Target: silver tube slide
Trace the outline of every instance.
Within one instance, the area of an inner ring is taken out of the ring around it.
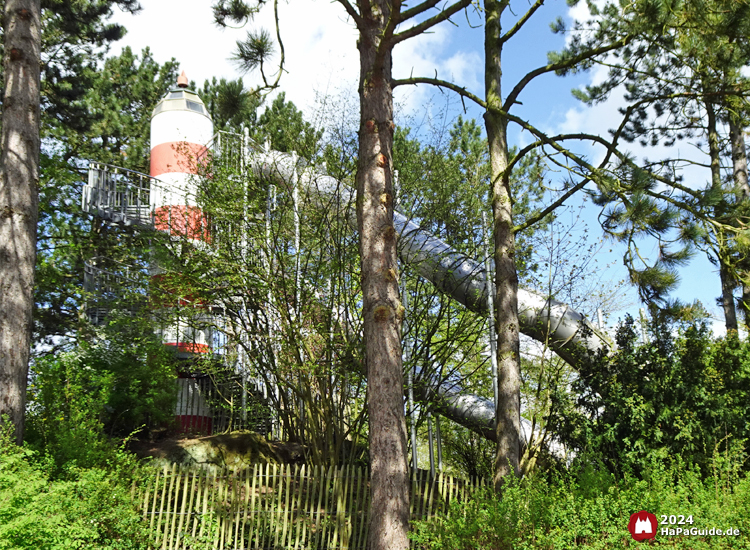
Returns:
[[[445,242],[424,230],[401,213],[394,212],[394,226],[400,236],[398,245],[400,258],[417,269],[420,274],[442,291],[476,313],[487,314],[487,296],[486,273],[480,262],[456,251]],[[606,335],[577,312],[561,302],[547,298],[534,292],[519,288],[519,320],[521,332],[545,344],[575,368],[581,353],[612,349],[613,345]],[[342,215],[346,216],[351,227],[356,230],[357,226],[354,205],[355,191],[336,179],[295,161],[291,154],[254,149],[248,153],[249,163],[257,176],[289,185],[296,172],[300,186],[310,199],[325,207],[334,208]],[[421,400],[434,404],[443,415],[494,441],[494,404],[490,400],[463,392],[459,380],[422,388],[416,392]]]

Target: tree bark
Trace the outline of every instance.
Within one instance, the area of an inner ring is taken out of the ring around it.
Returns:
[[[20,445],[23,438],[25,402],[32,329],[34,274],[36,255],[36,229],[38,214],[38,193],[40,138],[40,79],[41,15],[40,0],[6,0],[4,4],[4,88],[2,122],[2,135],[0,139],[0,415],[7,415],[14,424],[16,439]]]
[[[734,115],[730,115],[729,122],[730,137],[732,154],[733,168],[733,177],[738,201],[743,201],[750,198],[750,186],[748,183],[748,174],[747,157],[745,143],[745,133],[740,121]]]
[[[397,235],[393,221],[392,153],[394,129],[391,81],[392,59],[386,31],[393,7],[389,0],[360,2],[361,25],[359,43],[361,69],[359,89],[361,110],[357,179],[357,215],[360,243],[365,358],[368,377],[368,398],[371,496],[368,543],[368,550],[407,550],[409,546],[408,533],[409,509],[407,448],[401,342],[403,311],[399,295],[397,263]]]
[[[496,428],[497,446],[494,481],[495,489],[500,491],[504,481],[509,475],[519,475],[521,445],[520,430],[520,347],[518,309],[518,277],[515,262],[515,239],[509,174],[506,170],[508,162],[507,121],[492,110],[502,110],[501,81],[501,15],[508,4],[507,0],[485,0],[485,94],[488,108],[484,116],[489,146],[491,170],[496,277],[496,307],[498,386],[498,400],[496,412]]]
[[[725,317],[725,325],[727,330],[737,330],[738,328],[733,291],[735,286],[728,263],[729,252],[727,246],[718,243],[717,257],[722,291],[721,301]],[[708,141],[711,172],[711,187],[718,190],[721,186],[720,148],[715,109],[711,101],[706,100]],[[716,214],[720,216],[722,212],[717,210]]]
[[[744,128],[738,116],[734,114],[730,114],[729,119],[730,141],[732,154],[733,178],[737,203],[739,204],[750,199],[750,186],[748,183],[748,170]],[[743,266],[741,271],[742,287],[742,296],[741,309],[745,322],[746,328],[750,328],[750,285],[747,281],[748,273],[747,266]]]

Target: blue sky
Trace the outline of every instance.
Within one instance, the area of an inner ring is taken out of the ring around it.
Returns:
[[[338,3],[320,0],[297,0],[279,5],[287,60],[287,72],[281,80],[286,96],[309,114],[316,109],[316,94],[342,94],[356,97],[358,58],[355,29]],[[114,18],[128,29],[128,35],[112,49],[114,53],[127,44],[137,51],[149,45],[157,61],[165,62],[174,56],[191,79],[199,83],[210,77],[235,79],[241,75],[229,59],[236,40],[245,36],[244,29],[218,29],[212,22],[209,0],[141,0],[144,10],[136,16],[117,12]],[[473,12],[468,19],[461,13],[453,18],[457,26],[443,23],[431,33],[399,44],[394,53],[394,77],[433,76],[437,69],[438,77],[462,83],[479,96],[483,96],[483,38],[480,24],[480,16]],[[603,135],[618,122],[617,106],[622,104],[621,97],[593,108],[586,107],[571,96],[571,89],[601,78],[604,71],[594,70],[588,73],[565,78],[547,74],[525,89],[515,113],[548,132],[579,131]],[[568,8],[564,0],[549,0],[505,48],[503,59],[505,93],[527,72],[546,62],[547,52],[563,48],[566,37],[552,34],[549,24],[559,15],[570,21],[575,17],[586,17],[585,7]],[[714,299],[721,293],[717,271],[699,254],[689,267],[681,271],[682,283],[675,295],[686,301],[700,300],[717,318],[722,319]],[[459,99],[423,86],[398,88],[395,99],[404,113],[423,118],[445,106],[448,96],[454,117],[461,112]],[[270,2],[251,25],[273,28]],[[604,254],[599,263],[620,263],[624,251],[612,242],[613,253]],[[685,177],[696,186],[703,186],[709,175],[696,168]],[[587,224],[594,237],[600,234],[594,209],[586,209]],[[519,17],[528,7],[528,0],[512,0],[510,9]],[[636,155],[656,158],[665,150],[632,148]],[[510,134],[511,143],[524,144],[530,138],[514,128]],[[627,275],[622,267],[616,267],[611,270],[611,277],[621,279]],[[467,104],[469,117],[481,119],[481,111]],[[677,144],[683,155],[695,153],[688,143]],[[576,150],[596,159],[596,151],[582,147]],[[256,75],[245,75],[247,85],[256,83]],[[506,13],[505,27],[514,20],[514,15]],[[611,312],[613,323],[623,312]],[[636,305],[628,308],[631,313],[638,312]],[[635,293],[630,291],[631,302],[635,300]]]

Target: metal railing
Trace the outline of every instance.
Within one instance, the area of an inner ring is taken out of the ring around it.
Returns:
[[[153,188],[160,184],[157,179],[139,172],[107,164],[93,162],[89,164],[88,183],[84,186],[82,196],[82,207],[83,211],[90,213],[110,222],[126,225],[153,227],[153,214],[150,203],[150,195]]]
[[[243,174],[247,167],[247,153],[251,151],[259,152],[263,150],[262,146],[250,138],[247,133],[242,134],[224,131],[219,131],[214,134],[206,147],[204,155],[208,155],[209,151],[218,164],[239,174]]]
[[[112,223],[150,227],[154,227],[154,214],[151,202],[151,191],[156,188],[166,189],[166,185],[159,180],[146,174],[112,165],[91,161],[88,172],[88,182],[83,186],[82,201],[82,210]],[[262,147],[244,134],[219,131],[211,138],[199,160],[206,160],[207,155],[213,155],[213,160],[225,167],[241,173],[247,168],[247,150],[261,151]]]
[[[146,299],[143,283],[138,280],[133,268],[122,265],[118,271],[103,268],[96,265],[100,258],[93,258],[84,263],[84,272],[83,289],[86,295],[86,313],[91,323],[97,326],[102,325],[112,308],[116,307],[121,311],[134,315],[142,306]]]

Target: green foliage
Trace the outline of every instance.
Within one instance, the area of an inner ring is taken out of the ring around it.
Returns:
[[[268,392],[267,404],[275,408],[286,439],[307,444],[307,459],[314,464],[335,463],[342,458],[347,444],[358,439],[364,423],[362,412],[364,385],[356,304],[359,300],[359,279],[352,271],[358,248],[344,217],[338,215],[335,204],[327,209],[301,191],[299,245],[295,239],[293,189],[285,184],[259,180],[250,169],[244,172],[226,156],[218,155],[208,171],[209,177],[197,177],[198,202],[211,223],[211,250],[173,241],[167,245],[169,255],[159,262],[166,275],[179,274],[179,285],[231,314],[216,320],[216,328],[228,337],[213,351],[222,354],[226,365],[242,369],[258,386],[254,389],[261,393],[263,384],[280,390]],[[321,135],[282,94],[258,119],[252,129],[260,142],[267,138],[275,150],[299,152],[301,164],[315,157]],[[200,371],[219,375],[220,368],[200,362]],[[182,321],[195,322],[190,320],[188,311]],[[234,138],[225,136],[226,144]],[[299,288],[296,275],[300,269]]]
[[[443,458],[446,463],[456,469],[459,475],[474,478],[491,479],[494,472],[494,465],[496,445],[491,441],[461,426],[441,420],[441,433]]]
[[[14,445],[7,434],[0,434],[0,550],[61,550],[78,549],[125,550],[147,548],[148,529],[130,498],[130,486],[133,481],[134,465],[132,459],[122,452],[114,454],[105,468],[72,469],[65,480],[50,480],[35,454],[29,450]]]
[[[617,332],[618,351],[606,356],[592,357],[582,363],[572,389],[579,394],[579,413],[560,418],[559,433],[568,443],[601,459],[613,471],[631,469],[638,472],[652,459],[674,457],[698,466],[706,473],[715,449],[738,447],[745,452],[750,434],[747,419],[750,414],[750,343],[740,340],[734,331],[724,338],[712,339],[705,323],[693,321],[682,322],[680,327],[658,318],[650,326],[651,342],[639,345],[635,323],[629,317]]]
[[[123,37],[126,30],[120,25],[107,22],[116,6],[124,11],[135,12],[141,8],[136,0],[79,0],[72,2],[65,0],[41,0],[42,27],[41,62],[41,93],[42,125],[59,124],[82,131],[88,126],[89,119],[86,103],[82,99],[91,89],[91,78],[110,43]],[[3,43],[2,34],[4,25],[0,25],[0,51]],[[3,70],[0,66],[0,80]]]
[[[80,209],[81,187],[86,176],[84,159],[113,164],[148,173],[150,116],[153,108],[176,78],[176,62],[160,65],[154,61],[147,48],[139,57],[126,47],[119,56],[108,58],[101,70],[86,76],[86,92],[77,101],[86,109],[85,114],[73,124],[64,119],[45,118],[43,130],[46,137],[42,147],[39,195],[39,216],[35,289],[34,337],[36,342],[64,344],[81,326],[83,308],[88,296],[82,293],[84,262],[96,257],[107,258],[100,267],[116,271],[116,266],[138,264],[137,256],[145,256],[153,236],[136,229],[109,226],[82,213]]]
[[[260,141],[269,140],[272,149],[283,152],[295,151],[304,159],[308,161],[315,161],[323,134],[323,129],[317,129],[304,119],[303,113],[293,103],[285,100],[285,93],[281,92],[260,116],[255,133],[256,138]]]
[[[237,42],[237,50],[232,58],[243,72],[251,72],[257,69],[262,69],[264,63],[273,55],[274,51],[273,39],[268,31],[264,29],[247,31],[246,40]]]
[[[707,479],[702,479],[697,470],[678,465],[667,467],[661,462],[653,461],[648,464],[648,474],[641,478],[628,475],[617,478],[596,465],[584,465],[560,474],[530,476],[521,481],[515,478],[507,480],[501,498],[489,488],[478,492],[467,502],[454,502],[448,515],[415,523],[411,537],[421,550],[571,549],[575,548],[618,549],[633,545],[627,526],[630,515],[644,509],[654,514],[659,521],[661,514],[692,515],[697,528],[739,528],[741,535],[733,537],[664,537],[657,531],[656,542],[674,548],[689,550],[712,548],[750,548],[750,542],[745,534],[750,527],[750,519],[746,512],[750,503],[750,479],[722,471]],[[712,463],[719,467],[722,461],[717,455]]]
[[[175,396],[175,365],[171,354],[152,336],[147,337],[134,335],[122,329],[121,340],[84,346],[76,351],[40,358],[32,364],[27,417],[27,442],[50,457],[52,472],[57,475],[77,467],[86,468],[103,465],[112,457],[115,450],[114,443],[108,438],[126,436],[140,429],[147,421],[156,424],[172,421]]]
[[[410,212],[423,228],[437,235],[459,251],[478,257],[483,257],[482,238],[482,210],[491,218],[488,193],[491,188],[487,140],[482,137],[482,130],[475,120],[465,120],[460,116],[448,130],[448,140],[438,131],[429,144],[425,145],[410,135],[410,129],[397,128],[394,138],[395,165],[399,171],[401,187],[400,209],[405,212]],[[511,175],[514,215],[514,223],[519,226],[535,214],[540,207],[544,194],[545,163],[536,151],[524,156],[514,168]],[[529,238],[536,230],[544,228],[550,218],[544,218],[533,227],[516,235],[516,265],[522,277],[535,268]],[[511,156],[517,151],[512,149]]]
[[[231,81],[224,79],[218,80],[214,77],[211,81],[206,80],[200,94],[213,121],[215,133],[221,130],[237,133],[241,133],[241,126],[245,125],[250,128],[254,128],[257,123],[256,111],[262,101],[258,93],[245,89],[242,79]]]
[[[92,75],[91,86],[83,100],[87,108],[86,119],[89,125],[86,132],[70,132],[69,128],[60,128],[53,136],[65,141],[68,155],[113,164],[149,174],[150,130],[151,114],[156,105],[170,87],[174,86],[178,64],[174,59],[161,65],[155,61],[149,49],[145,48],[139,56],[126,46],[120,54],[106,59],[101,70]]]
[[[603,230],[627,246],[624,261],[643,300],[667,308],[671,307],[667,295],[679,283],[675,268],[687,259],[694,248],[704,250],[712,262],[720,264],[725,293],[722,298],[729,328],[734,328],[734,308],[728,284],[734,286],[746,277],[745,252],[738,250],[733,240],[745,214],[738,206],[736,181],[722,185],[719,167],[726,153],[721,148],[716,121],[732,122],[742,129],[747,126],[747,107],[744,101],[750,82],[741,72],[749,53],[750,4],[745,0],[639,0],[629,4],[631,16],[621,18],[613,11],[607,17],[612,25],[621,26],[634,38],[617,50],[607,62],[609,78],[574,94],[583,101],[594,104],[605,100],[613,90],[624,87],[627,106],[621,110],[624,117],[616,136],[630,142],[637,140],[642,147],[673,146],[678,141],[690,138],[708,138],[708,161],[712,172],[709,184],[699,190],[694,182],[684,184],[681,173],[696,163],[682,160],[678,150],[659,159],[644,159],[642,168],[637,168],[633,159],[620,155],[621,164],[614,171],[618,190],[600,184],[597,202],[602,208]],[[649,256],[642,249],[655,242],[659,253]]]

